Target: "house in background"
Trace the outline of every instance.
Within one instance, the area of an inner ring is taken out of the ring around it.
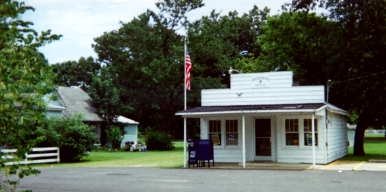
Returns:
[[[48,109],[46,115],[48,117],[56,116],[57,117],[68,117],[72,116],[76,114],[82,114],[84,123],[95,127],[94,131],[98,137],[101,144],[107,143],[103,127],[105,121],[102,117],[97,114],[97,109],[93,107],[89,95],[78,86],[66,87],[58,86],[54,94],[56,94],[57,98],[56,100],[50,100],[51,94],[44,95],[44,99],[47,103]],[[123,145],[124,147],[124,142],[129,141],[138,141],[138,122],[122,116],[117,117],[117,122],[124,125]]]
[[[97,114],[97,109],[92,106],[89,95],[81,89],[76,87],[70,88],[72,87],[67,87],[57,86],[54,93],[47,94],[43,97],[47,104],[47,108],[46,117],[69,117],[79,113],[83,115],[83,122],[87,124],[91,125],[95,127],[94,131],[97,135],[100,141],[101,137],[101,125],[105,122],[104,119]],[[49,99],[54,95],[57,97],[56,100]]]
[[[281,72],[252,73],[244,74],[231,74],[231,84],[230,89],[210,89],[201,91],[201,107],[181,111],[176,113],[184,118],[200,118],[200,139],[212,139],[214,146],[214,158],[216,162],[241,162],[245,168],[246,161],[269,161],[276,162],[326,164],[347,155],[348,153],[346,120],[349,113],[344,110],[325,102],[324,97],[325,90],[323,85],[319,86],[293,86],[293,74],[290,70]]]

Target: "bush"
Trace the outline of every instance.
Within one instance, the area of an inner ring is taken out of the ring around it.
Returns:
[[[106,130],[107,137],[111,143],[112,147],[112,151],[116,151],[114,150],[119,149],[123,138],[123,134],[121,128],[116,126],[114,126]]]
[[[172,139],[170,135],[164,132],[158,131],[153,131],[149,132],[145,139],[146,143],[146,146],[148,150],[170,150],[174,148],[174,143],[173,145]]]
[[[60,157],[61,161],[65,162],[69,162],[78,161],[87,154],[86,152],[92,148],[97,139],[96,135],[93,131],[94,127],[87,125],[82,122],[82,116],[78,114],[72,117],[64,118],[52,117],[48,119],[42,126],[37,129],[38,136],[43,137],[45,141],[38,143],[38,147],[51,147],[55,146],[60,148]]]

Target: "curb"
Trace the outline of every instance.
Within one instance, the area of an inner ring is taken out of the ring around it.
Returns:
[[[381,160],[373,159],[369,159],[369,162],[380,163],[386,163],[386,160]]]

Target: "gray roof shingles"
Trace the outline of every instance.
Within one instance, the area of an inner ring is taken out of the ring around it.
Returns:
[[[232,111],[254,111],[258,110],[259,111],[280,110],[284,110],[305,109],[317,109],[325,105],[325,103],[310,103],[312,104],[307,103],[309,104],[285,104],[265,105],[244,105],[224,106],[204,106],[186,110],[187,111],[181,111],[177,112],[177,114],[182,113],[193,113],[211,112]]]
[[[102,117],[97,114],[97,109],[93,107],[89,96],[86,92],[79,88],[74,88],[58,86],[57,88],[57,92],[59,96],[62,100],[65,105],[66,109],[63,111],[63,115],[66,116],[71,116],[77,113],[81,113],[83,115],[84,121],[101,122],[105,120]]]

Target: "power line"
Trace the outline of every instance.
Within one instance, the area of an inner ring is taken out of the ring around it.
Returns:
[[[386,71],[384,71],[382,72],[368,75],[355,78],[348,79],[340,81],[332,82],[329,83],[330,85],[335,83],[339,83],[349,81],[361,79],[369,77],[374,76],[381,74],[386,73]]]

